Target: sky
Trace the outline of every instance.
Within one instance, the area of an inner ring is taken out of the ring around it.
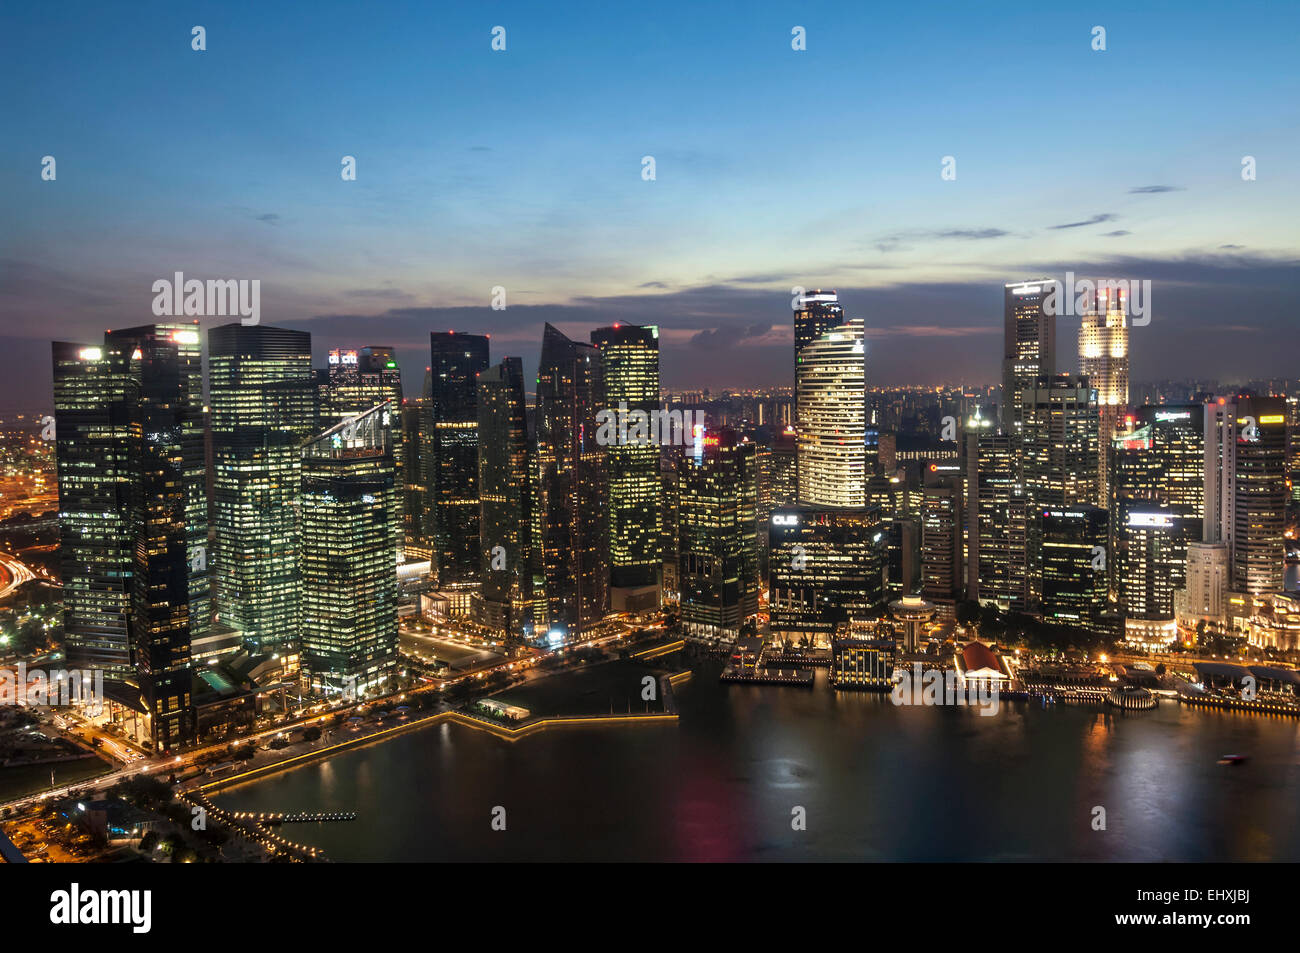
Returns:
[[[0,407],[49,404],[49,340],[99,340],[104,328],[150,322],[154,280],[170,277],[260,279],[262,323],[311,330],[319,364],[330,346],[395,345],[410,394],[419,388],[431,329],[491,333],[494,359],[519,354],[534,369],[546,320],[585,340],[590,328],[619,321],[660,325],[664,385],[715,388],[792,384],[791,288],[834,288],[867,329],[872,384],[993,383],[1000,377],[1002,283],[1027,277],[1075,274],[1152,280],[1152,324],[1132,331],[1133,378],[1296,376],[1300,188],[1300,5],[1293,3],[710,4],[262,3],[6,4],[0,15],[0,76],[5,92],[0,154],[0,346],[12,362],[0,379]],[[1064,317],[1058,335],[1063,370],[1076,367],[1074,325]],[[356,158],[355,181],[340,177],[343,156]],[[191,49],[193,26],[205,27],[206,50]],[[505,27],[505,51],[492,50],[493,27]],[[43,156],[55,157],[56,179],[42,179]],[[806,50],[792,50],[793,27],[804,27]],[[505,288],[506,310],[490,308],[495,287]],[[1242,179],[1243,156],[1254,157],[1256,178]],[[1093,50],[1095,26],[1104,26],[1106,50]],[[944,156],[955,159],[956,178],[942,178]],[[643,157],[654,157],[654,180],[643,178]]]

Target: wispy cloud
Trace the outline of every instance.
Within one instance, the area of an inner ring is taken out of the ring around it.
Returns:
[[[1114,220],[1117,216],[1110,213],[1102,213],[1085,220],[1049,226],[1050,230],[1059,230],[1083,227],[1099,224]]]

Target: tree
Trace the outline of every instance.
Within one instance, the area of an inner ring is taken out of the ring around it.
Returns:
[[[981,607],[977,601],[968,599],[961,602],[956,606],[956,619],[959,624],[966,627],[974,625],[980,621],[981,615]]]
[[[139,850],[144,853],[149,854],[154,850],[158,843],[159,839],[157,833],[153,831],[149,831],[144,834],[139,844]]]

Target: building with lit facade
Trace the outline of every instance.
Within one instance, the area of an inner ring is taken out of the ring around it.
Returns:
[[[311,365],[311,342],[309,333],[265,326],[234,323],[210,329],[208,339],[210,422],[212,454],[212,521],[214,533],[215,605],[218,622],[242,632],[245,646],[251,653],[274,652],[297,641],[301,607],[300,529],[298,515],[303,443],[313,434],[317,418],[317,395]]]
[[[68,665],[76,670],[103,670],[107,697],[144,716],[144,734],[155,750],[168,750],[191,739],[195,727],[191,640],[209,629],[204,450],[202,431],[200,336],[194,325],[168,324],[106,332],[103,346],[56,342],[52,346],[65,644]]]
[[[1080,316],[1078,347],[1080,373],[1097,393],[1097,406],[1099,414],[1099,489],[1098,502],[1108,499],[1109,461],[1111,442],[1117,433],[1120,419],[1129,400],[1129,331],[1127,321],[1127,292],[1122,289],[1108,289],[1103,286],[1097,290],[1094,307]]]
[[[743,623],[759,612],[758,459],[756,445],[741,439],[734,430],[723,428],[705,433],[699,453],[688,452],[678,466],[678,576],[680,615],[683,631],[689,636],[727,640],[738,638]]]
[[[394,552],[401,529],[399,506],[400,491],[393,448],[396,418],[388,401],[364,413],[345,420],[313,438],[302,450],[302,599],[301,658],[313,690],[329,693],[345,692],[361,697],[380,690],[396,666],[398,650],[397,611],[398,579]]]
[[[934,472],[927,468],[925,483],[922,489],[921,519],[921,595],[936,606],[945,617],[954,618],[956,604],[962,599],[965,581],[963,571],[964,486],[959,474],[939,476],[936,462]]]
[[[981,431],[967,433],[966,519],[967,523],[967,598],[984,603],[994,603],[1004,609],[1025,610],[1028,604],[1029,582],[1028,552],[1031,503],[1020,475],[1017,437]]]
[[[1287,434],[1284,399],[1279,397],[1242,397],[1226,405],[1227,414],[1222,451],[1222,536],[1229,548],[1233,591],[1254,595],[1283,590],[1285,569],[1286,475]]]
[[[531,536],[533,453],[527,430],[525,392],[522,359],[509,357],[479,374],[477,388],[481,563],[480,621],[496,631],[519,635],[531,634],[535,562]]]
[[[328,353],[319,409],[319,428],[323,430],[342,420],[361,414],[385,401],[389,402],[395,418],[401,413],[404,399],[400,369],[392,346],[372,346],[358,348],[332,348]],[[404,438],[399,417],[394,435],[393,452],[402,491],[399,495],[398,510],[402,523],[404,541],[406,522],[406,493],[404,484],[407,478],[409,453],[408,442]]]
[[[602,358],[596,346],[573,341],[549,324],[545,325],[537,388],[536,431],[537,435],[539,555],[544,583],[544,600],[536,621],[552,643],[577,638],[603,619],[610,609],[609,531],[606,450],[597,440],[597,414],[606,407]]]
[[[1194,631],[1200,622],[1215,626],[1221,625],[1226,619],[1230,574],[1227,544],[1219,542],[1192,541],[1188,543],[1185,586],[1175,591],[1174,600],[1176,621],[1179,627]]]
[[[1025,393],[1023,412],[1022,456],[1023,480],[1027,494],[1039,506],[1063,507],[1099,503],[1099,419],[1097,393],[1087,378],[1059,375],[1041,379]]]
[[[868,464],[866,442],[866,410],[864,326],[859,318],[824,333],[801,349],[796,359],[798,496],[801,504],[819,506],[864,507]]]
[[[429,495],[428,518],[433,554],[433,565],[440,588],[472,585],[477,581],[480,567],[478,473],[478,422],[476,404],[477,376],[489,366],[489,337],[448,331],[431,333],[430,388],[428,398],[425,484]]]
[[[797,299],[793,317],[794,327],[794,353],[797,367],[799,357],[804,348],[820,338],[828,331],[844,323],[845,319],[842,306],[838,302],[837,293],[812,289]]]
[[[659,447],[655,441],[619,440],[607,446],[611,583],[611,601],[614,611],[636,611],[655,608],[660,602],[660,568]],[[643,412],[648,416],[659,409],[659,336],[657,327],[618,324],[591,331],[591,343],[599,349],[604,369],[606,408],[619,412]]]
[[[1188,547],[1200,537],[1201,519],[1193,513],[1181,508],[1122,498],[1117,503],[1114,515],[1117,524],[1115,532],[1117,569],[1115,579],[1118,598],[1125,620],[1126,641],[1143,645],[1161,645],[1173,641],[1176,635],[1174,592],[1185,585]]]
[[[834,638],[831,642],[830,682],[837,689],[856,689],[882,691],[890,690],[897,651],[896,643],[891,639]]]
[[[1087,504],[1074,507],[1044,509],[1040,514],[1042,533],[1042,583],[1041,610],[1044,621],[1093,631],[1106,607],[1109,589],[1109,568],[1107,560],[1110,545],[1108,510]]]
[[[879,510],[802,506],[776,508],[770,517],[769,596],[770,628],[773,636],[787,642],[808,641],[817,646],[827,647],[837,627],[856,617],[863,617],[879,609],[885,598],[886,525]]]
[[[1008,435],[1020,434],[1023,418],[1023,408],[1027,394],[1043,376],[1053,377],[1056,372],[1056,315],[1046,313],[1045,301],[1054,287],[1053,279],[1043,279],[1011,283],[1004,285],[1004,332],[1001,415],[1003,432]]]

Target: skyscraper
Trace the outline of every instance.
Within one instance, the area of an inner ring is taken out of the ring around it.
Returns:
[[[1102,287],[1097,291],[1095,307],[1081,315],[1078,343],[1080,373],[1096,391],[1099,416],[1099,500],[1108,499],[1110,445],[1117,432],[1119,419],[1129,399],[1129,335],[1127,320],[1125,291]]]
[[[477,375],[489,366],[489,337],[451,332],[431,332],[431,361],[426,472],[425,482],[430,498],[430,527],[433,545],[433,562],[440,587],[470,584],[477,581],[480,568],[478,473],[478,419],[476,405]]]
[[[862,507],[866,504],[867,459],[864,326],[862,319],[854,319],[825,333],[801,349],[796,365],[798,482],[799,501],[804,505]]]
[[[740,440],[734,430],[724,429],[705,434],[703,452],[698,458],[690,454],[679,464],[679,565],[680,609],[683,628],[687,635],[720,639],[736,639],[744,622],[758,612],[759,597],[758,500],[757,448],[753,443]]]
[[[372,409],[338,423],[308,442],[302,450],[302,593],[301,656],[314,690],[362,696],[380,687],[391,674],[397,662],[397,570],[394,552],[401,529],[398,513],[399,488],[393,447],[396,419],[387,400]]]
[[[208,602],[206,566],[198,332],[189,325],[154,325],[106,333],[104,347],[58,343],[53,344],[61,545],[64,585],[64,623],[69,663],[83,670],[102,669],[110,695],[146,716],[150,742],[161,751],[187,740],[194,731],[191,658],[192,629],[205,627]]]
[[[531,533],[532,476],[534,456],[528,439],[522,359],[508,356],[500,363],[480,373],[477,388],[481,564],[480,620],[487,626],[512,636],[532,631],[533,576],[535,565]]]
[[[400,414],[404,403],[402,380],[394,349],[389,346],[368,346],[361,348],[334,348],[329,351],[325,392],[320,407],[321,429],[327,429],[339,421],[360,415],[387,401],[395,418]],[[407,478],[409,451],[400,427],[395,427],[392,449],[399,482],[403,488],[397,503],[399,519],[403,529],[398,548],[399,555],[403,550],[406,525],[406,498],[405,483]]]
[[[1023,481],[1029,496],[1037,506],[1068,507],[1083,503],[1099,504],[1099,433],[1097,395],[1086,378],[1059,375],[1041,378],[1024,392],[1022,418]]]
[[[607,506],[608,497],[605,448],[598,443],[596,416],[606,405],[602,356],[595,346],[572,341],[550,324],[545,325],[537,389],[538,520],[545,591],[544,619],[537,619],[553,642],[579,637],[608,613],[610,572]]]
[[[656,607],[659,602],[660,565],[659,448],[657,442],[619,441],[607,446],[612,608],[617,611],[637,611]],[[604,371],[606,407],[618,413],[640,411],[648,414],[659,409],[659,328],[618,324],[591,332],[591,343],[600,350]]]
[[[1228,543],[1231,565],[1231,589],[1251,596],[1284,589],[1287,431],[1284,400],[1280,397],[1243,396],[1229,403],[1222,452],[1224,473],[1227,477],[1222,510],[1222,539]]]
[[[965,581],[962,576],[963,556],[962,536],[963,524],[963,506],[961,481],[954,477],[943,477],[927,470],[921,505],[921,596],[949,618],[954,616],[956,603],[961,599]]]
[[[1067,508],[1054,508],[1041,511],[1042,543],[1042,613],[1045,621],[1093,631],[1106,607],[1109,589],[1108,561],[1109,539],[1108,512],[1102,508],[1086,504]]]
[[[1056,375],[1056,315],[1047,313],[1044,303],[1054,286],[1053,279],[1043,279],[1011,283],[1004,285],[1004,324],[1003,379],[1001,414],[1003,433],[1015,434],[1020,431],[1026,392],[1035,388],[1040,377]]]
[[[1019,472],[1018,438],[1012,435],[970,432],[967,436],[967,500],[966,511],[968,531],[967,598],[984,603],[993,602],[1005,609],[1025,610],[1029,600],[1029,572],[1028,557],[1030,513],[1031,503]]]
[[[779,507],[770,516],[771,553],[769,559],[770,628],[773,636],[786,641],[828,646],[837,629],[856,618],[870,617],[884,602],[886,527],[877,508]]]
[[[216,615],[223,624],[242,631],[245,646],[252,652],[272,651],[297,640],[301,609],[300,527],[297,519],[302,465],[301,446],[313,433],[317,416],[315,383],[311,367],[310,334],[262,325],[228,324],[209,331],[209,389],[213,462],[213,510]]]
[[[794,353],[797,367],[799,356],[805,347],[820,338],[828,331],[844,323],[843,307],[838,303],[837,293],[814,290],[805,293],[797,299],[793,317],[794,325]]]

